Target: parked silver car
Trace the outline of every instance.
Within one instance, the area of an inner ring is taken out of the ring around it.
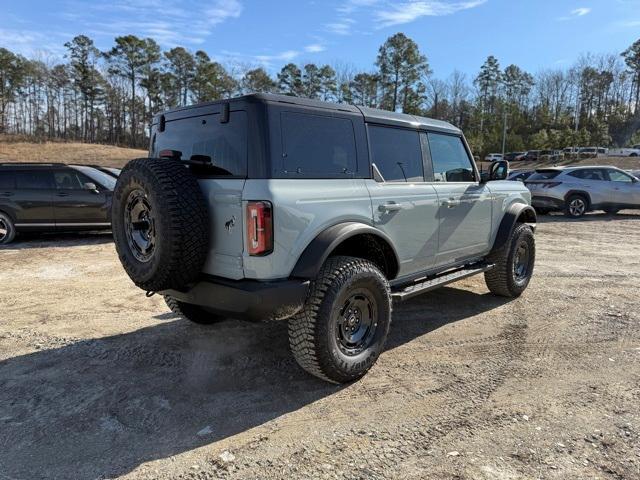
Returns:
[[[617,168],[609,166],[585,166],[581,167],[559,167],[540,169],[526,180],[525,184],[532,193],[532,204],[541,214],[554,210],[564,211],[567,216],[577,218],[592,210],[603,210],[609,213],[616,213],[620,210],[628,208],[636,209],[640,208],[640,181],[635,177]]]

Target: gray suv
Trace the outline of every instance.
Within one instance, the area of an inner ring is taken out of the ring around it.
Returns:
[[[257,94],[169,111],[154,117],[149,157],[131,161],[122,171],[115,190],[113,206],[113,232],[120,260],[133,282],[149,294],[161,293],[172,311],[197,323],[211,323],[225,318],[289,320],[289,344],[298,363],[310,373],[331,382],[348,382],[363,376],[383,350],[391,322],[392,304],[474,274],[484,274],[488,288],[496,294],[515,298],[526,289],[533,271],[535,254],[534,233],[536,218],[527,189],[519,182],[502,181],[507,175],[508,163],[494,162],[488,179],[482,181],[462,132],[446,122],[403,114],[276,95]]]
[[[563,167],[539,169],[524,182],[532,193],[532,203],[536,210],[541,213],[557,210],[564,211],[567,216],[573,218],[579,218],[589,211],[596,210],[602,210],[614,214],[623,209],[628,208],[635,209],[640,208],[640,183],[637,178],[615,167],[607,166],[586,166],[582,167]]]

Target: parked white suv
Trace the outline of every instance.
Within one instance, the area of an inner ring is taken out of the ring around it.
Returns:
[[[498,153],[491,153],[486,156],[485,156],[484,160],[490,162],[498,161],[503,160],[503,155]]]

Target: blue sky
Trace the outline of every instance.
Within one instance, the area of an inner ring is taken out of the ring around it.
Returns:
[[[94,39],[98,48],[109,49],[115,36],[130,33],[154,38],[165,48],[181,45],[193,50],[202,49],[220,61],[236,61],[251,65],[263,65],[273,72],[288,62],[342,63],[360,70],[372,70],[378,47],[391,35],[401,30],[416,41],[437,77],[447,77],[455,68],[473,76],[488,55],[495,55],[503,66],[515,63],[531,72],[570,65],[584,52],[619,53],[640,37],[640,0],[402,0],[398,1],[382,0],[282,0],[276,1],[240,0],[60,0],[0,0],[0,46],[28,55],[38,52],[44,57],[62,57],[65,42],[80,32]]]

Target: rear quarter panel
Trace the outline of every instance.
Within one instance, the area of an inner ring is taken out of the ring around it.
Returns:
[[[305,248],[321,232],[332,225],[353,221],[373,225],[372,205],[364,179],[274,179],[268,180],[250,179],[246,181],[243,193],[243,203],[252,200],[269,200],[273,206],[274,234],[274,249],[271,254],[264,256],[249,256],[245,247],[243,256],[244,276],[251,279],[278,279],[288,277]],[[244,245],[247,240],[245,231]]]

